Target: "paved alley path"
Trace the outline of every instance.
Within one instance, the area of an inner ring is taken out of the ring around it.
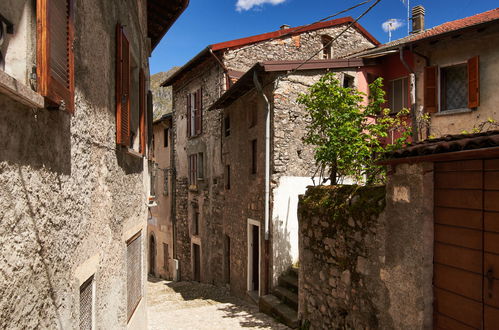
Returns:
[[[148,284],[147,305],[149,330],[186,329],[192,330],[205,329],[289,329],[261,312],[256,307],[229,295],[227,290],[204,284],[188,282],[172,282],[149,278]]]

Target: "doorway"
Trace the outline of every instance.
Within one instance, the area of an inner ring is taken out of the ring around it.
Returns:
[[[259,297],[260,281],[260,222],[248,218],[248,272],[247,276],[248,280],[248,286],[247,288],[250,293],[256,293]]]
[[[153,276],[155,276],[155,269],[156,249],[156,244],[155,240],[154,235],[152,235],[150,236],[149,247],[149,274]]]
[[[197,244],[193,244],[193,277],[194,281],[200,282],[200,270],[201,266],[200,255],[200,246]]]

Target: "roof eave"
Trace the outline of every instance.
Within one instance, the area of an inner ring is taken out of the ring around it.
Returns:
[[[151,39],[151,50],[155,49],[155,48],[159,43],[164,36],[184,11],[185,11],[189,4],[190,0],[181,0],[182,2],[177,12],[169,22],[170,23],[166,24],[163,28],[163,30],[159,35],[154,38],[150,35],[149,36]]]

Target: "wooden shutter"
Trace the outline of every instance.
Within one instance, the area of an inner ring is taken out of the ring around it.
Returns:
[[[145,76],[144,71],[141,67],[139,74],[139,122],[140,144],[140,151],[142,155],[145,155],[146,145],[146,105],[145,82]]]
[[[191,95],[189,92],[187,95],[186,106],[187,112],[186,110],[187,128],[187,137],[190,137],[191,135]]]
[[[477,108],[479,105],[480,88],[479,61],[479,57],[477,56],[469,59],[468,62],[468,108]]]
[[[202,100],[201,89],[200,89],[195,92],[195,124],[195,134],[197,135],[201,133],[201,129],[202,123],[201,125],[202,107]]]
[[[60,107],[65,110],[72,113],[74,112],[74,51],[73,47],[74,35],[74,0],[37,0],[37,68],[38,92],[43,95],[51,106]]]
[[[149,151],[150,156],[153,151],[152,145],[153,137],[153,98],[152,91],[149,90],[147,93],[147,140]]]
[[[202,132],[203,125],[203,90],[201,87],[199,90],[199,134],[203,133]]]
[[[431,67],[426,67],[424,73],[424,105],[426,113],[433,113],[437,112],[437,80],[438,82],[437,75],[437,69],[436,65]]]
[[[117,144],[129,147],[130,145],[130,46],[123,26],[117,24],[117,47],[116,70],[116,128]]]

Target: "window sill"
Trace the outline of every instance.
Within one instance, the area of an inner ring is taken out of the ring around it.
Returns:
[[[438,116],[443,116],[456,114],[469,113],[473,112],[474,110],[468,108],[465,108],[461,109],[457,109],[440,111],[434,115]]]
[[[202,133],[199,134],[191,136],[188,137],[188,140],[194,139],[198,138],[202,136]]]
[[[126,153],[127,153],[132,156],[139,158],[143,158],[144,156],[140,153],[136,151],[135,150],[130,148],[126,148]]]
[[[192,192],[198,192],[198,188],[197,185],[189,185],[188,190]]]
[[[0,93],[5,95],[22,104],[32,108],[40,109],[45,108],[45,101],[43,96],[36,92],[32,90],[27,86],[16,79],[12,77],[0,69]]]

